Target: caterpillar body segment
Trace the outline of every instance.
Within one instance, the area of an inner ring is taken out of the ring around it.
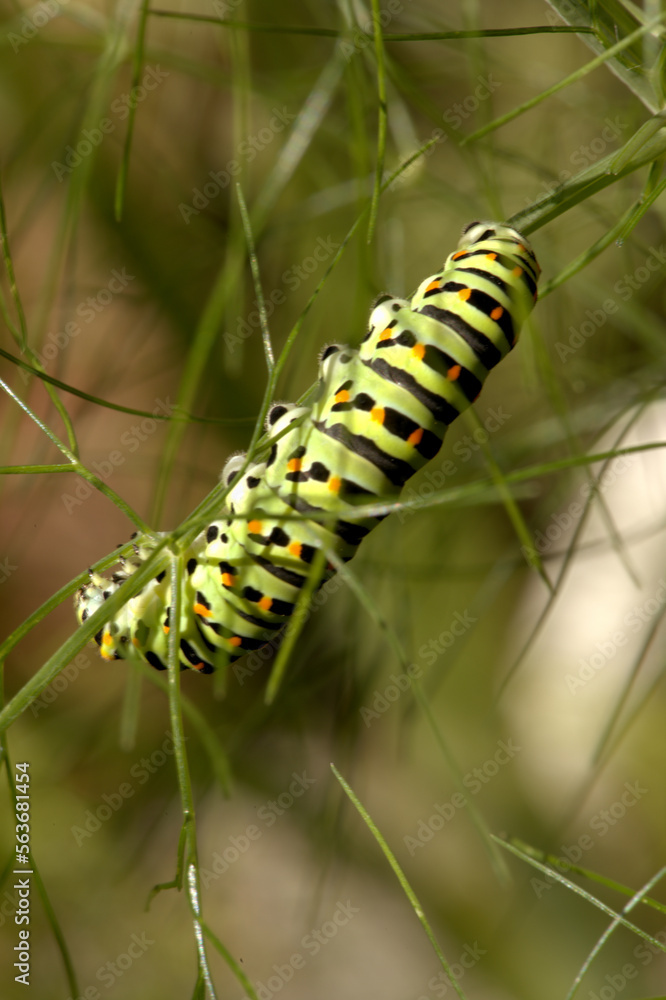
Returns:
[[[271,641],[290,618],[318,551],[322,549],[347,562],[381,517],[354,518],[355,509],[374,500],[397,498],[404,484],[438,452],[447,427],[477,397],[489,372],[516,344],[522,325],[534,305],[540,269],[531,246],[519,232],[500,223],[476,222],[466,228],[457,250],[448,257],[441,271],[423,280],[410,302],[384,295],[375,306],[359,350],[333,344],[321,353],[317,397],[309,408],[276,402],[267,416],[266,460],[252,464],[241,474],[244,456],[232,456],[222,473],[223,484],[231,486],[223,507],[184,553],[186,569],[180,600],[180,666],[208,673]],[[104,659],[141,658],[160,670],[166,668],[170,629],[171,582],[161,562],[154,578],[109,621],[95,637]],[[75,609],[82,623],[144,562],[155,543],[143,538],[136,540],[134,552],[109,579],[96,573],[76,594]],[[333,574],[328,564],[320,584]]]

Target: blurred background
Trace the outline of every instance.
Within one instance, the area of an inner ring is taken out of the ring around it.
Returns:
[[[666,604],[664,513],[664,199],[628,233],[543,298],[513,354],[492,376],[474,410],[451,427],[441,453],[404,491],[413,505],[384,521],[352,565],[421,677],[425,712],[383,632],[343,583],[320,593],[274,705],[263,704],[271,658],[238,663],[224,694],[211,678],[182,676],[182,691],[202,716],[185,722],[195,804],[204,919],[254,985],[258,997],[428,999],[455,994],[389,863],[329,770],[332,761],[358,794],[397,857],[467,998],[474,1000],[554,1000],[571,996],[575,977],[611,920],[598,906],[489,840],[508,837],[602,877],[566,876],[616,912],[661,869],[664,844],[663,614]],[[266,387],[267,371],[236,185],[247,203],[276,356],[296,323],[303,322],[281,375],[277,399],[296,399],[314,382],[318,351],[333,340],[358,345],[377,294],[407,295],[453,251],[462,227],[476,218],[508,218],[535,205],[557,205],[556,186],[620,150],[651,112],[605,65],[476,141],[460,142],[584,66],[594,55],[575,34],[515,34],[504,37],[413,38],[424,34],[564,24],[545,2],[397,0],[382,4],[382,31],[413,37],[386,43],[386,177],[433,139],[433,143],[382,195],[370,243],[368,210],[378,158],[378,76],[370,6],[362,2],[191,1],[148,12],[136,0],[3,2],[0,119],[5,228],[28,333],[22,341],[8,273],[3,278],[2,379],[151,528],[172,529],[212,490],[227,455],[248,444]],[[49,900],[31,894],[32,995],[48,1000],[195,996],[196,945],[185,893],[170,889],[144,907],[151,887],[175,877],[182,818],[165,693],[86,646],[6,733],[9,763],[30,763],[33,850]],[[9,636],[61,587],[128,538],[134,526],[122,510],[74,474],[4,475],[0,559],[2,637]],[[530,237],[548,283],[611,229],[645,191],[647,166],[544,221],[537,212]],[[584,997],[653,996],[664,990],[666,961],[653,945],[620,927],[595,959],[577,991]],[[5,701],[12,697],[75,630],[69,597],[13,648],[5,664]],[[64,461],[44,432],[7,394],[2,400],[2,466],[36,466]],[[2,997],[23,996],[14,980],[13,806],[6,782],[2,805],[5,866],[0,919]],[[496,492],[476,501],[472,484],[531,469],[513,486],[518,523]],[[626,918],[666,944],[666,910],[639,903]],[[219,998],[247,995],[211,943],[209,961]],[[92,399],[56,390],[76,438],[41,381],[11,360],[20,358]],[[79,993],[72,990],[48,915],[51,908],[71,956]],[[175,410],[187,415],[175,436],[166,420]],[[203,723],[227,756],[211,754]],[[329,276],[337,250],[359,223]]]

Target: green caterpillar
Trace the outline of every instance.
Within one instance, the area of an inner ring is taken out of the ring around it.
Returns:
[[[378,498],[396,498],[405,482],[439,451],[446,428],[478,395],[489,371],[513,348],[522,325],[535,303],[540,269],[530,244],[514,229],[500,223],[474,222],[465,229],[457,251],[449,256],[441,271],[422,282],[411,302],[384,295],[371,312],[368,331],[358,350],[333,345],[321,354],[317,400],[308,408],[275,403],[267,417],[268,453],[265,461],[248,466],[239,478],[244,456],[231,457],[222,473],[223,484],[232,486],[220,514],[192,543],[186,554],[187,571],[180,603],[180,664],[206,674],[271,641],[290,618],[317,551],[333,552],[346,562],[382,516],[354,518],[354,508]],[[166,669],[171,595],[169,575],[162,570],[99,631],[95,638],[105,659],[143,658],[156,669]],[[91,572],[91,581],[77,592],[75,600],[77,618],[83,623],[144,561],[156,542],[144,537],[135,543],[135,552],[110,579]],[[336,519],[317,520],[322,512],[333,512]],[[332,576],[333,567],[326,566],[320,582]]]

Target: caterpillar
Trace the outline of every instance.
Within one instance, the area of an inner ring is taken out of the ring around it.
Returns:
[[[377,499],[396,498],[406,481],[438,453],[447,426],[477,398],[488,372],[514,347],[522,325],[536,301],[540,268],[530,244],[518,231],[502,223],[475,222],[466,227],[459,244],[438,273],[423,280],[410,302],[385,295],[379,298],[370,315],[369,328],[358,349],[336,345],[327,346],[320,356],[317,395],[311,406],[273,403],[266,420],[267,443],[261,460],[247,465],[244,455],[233,455],[222,472],[222,483],[230,488],[219,514],[191,543],[185,554],[187,568],[180,597],[180,666],[208,674],[271,641],[289,620],[319,550],[350,561],[362,540],[385,515],[354,517],[354,508]],[[157,669],[166,670],[172,589],[168,572],[161,571],[94,636],[104,660],[142,658]],[[141,566],[157,542],[143,535],[134,542],[134,556],[119,559],[120,567],[110,579],[90,571],[90,581],[75,594],[75,612],[81,624]],[[329,561],[318,580],[319,586],[335,572]]]

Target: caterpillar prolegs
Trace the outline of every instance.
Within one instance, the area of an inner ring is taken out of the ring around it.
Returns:
[[[457,250],[448,257],[441,271],[423,281],[410,302],[383,295],[372,310],[367,332],[358,350],[334,344],[321,354],[317,399],[307,407],[275,403],[268,415],[266,459],[244,468],[244,456],[231,457],[223,472],[223,483],[232,485],[220,513],[189,546],[180,605],[180,664],[206,674],[269,642],[288,621],[319,549],[348,561],[381,517],[354,517],[354,508],[377,499],[397,498],[405,482],[438,452],[447,427],[477,397],[489,371],[513,348],[522,325],[534,305],[540,269],[530,244],[514,229],[500,223],[474,222],[465,229]],[[162,570],[95,635],[104,659],[142,658],[157,669],[166,669],[171,599],[170,576]],[[144,536],[136,541],[134,557],[120,560],[121,568],[109,579],[96,573],[75,595],[78,621],[83,622],[142,565],[155,543]],[[329,564],[320,583],[334,572]]]

